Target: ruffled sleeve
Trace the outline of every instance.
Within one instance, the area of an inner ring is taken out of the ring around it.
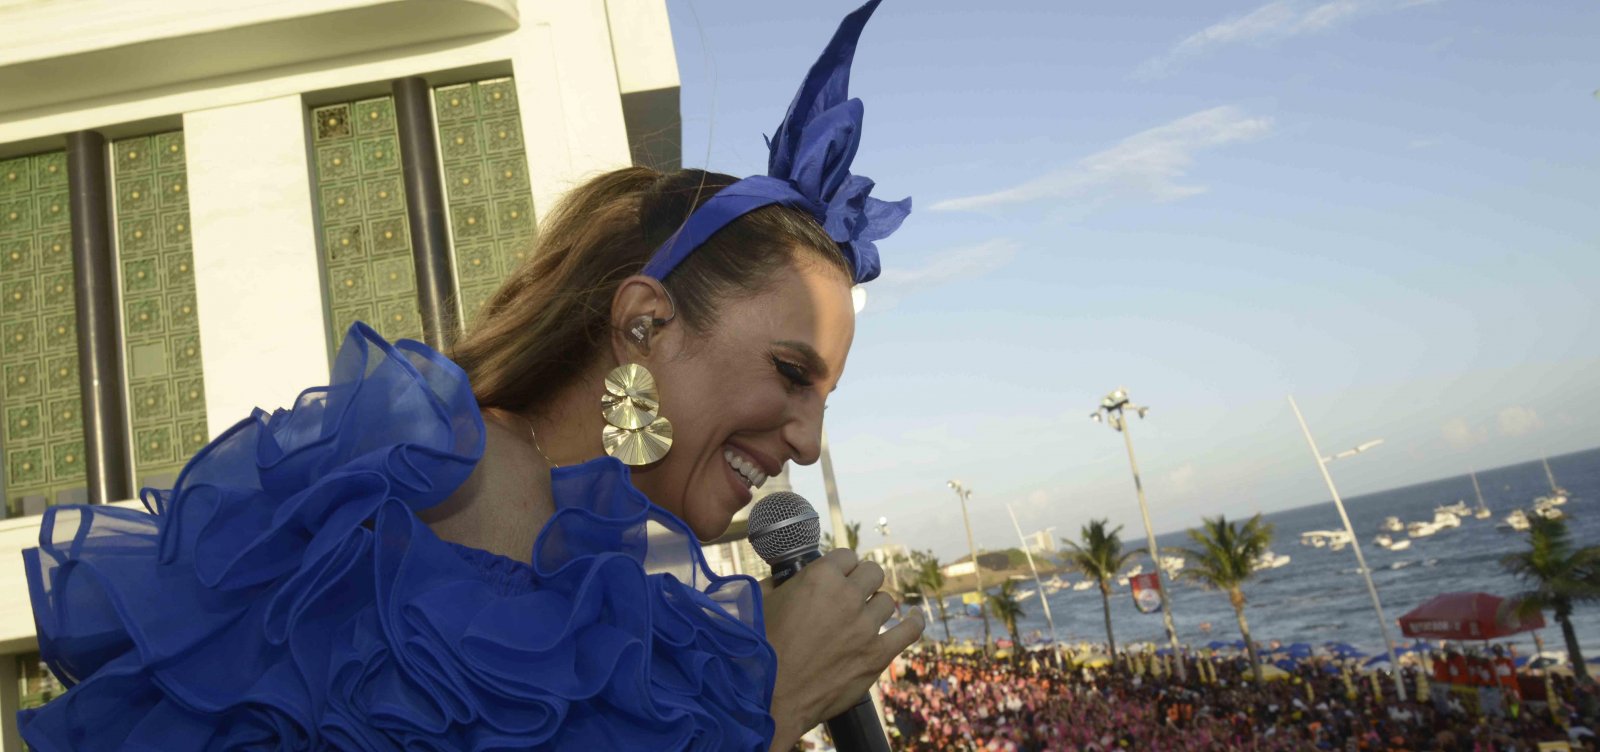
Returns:
[[[418,342],[388,343],[358,323],[340,348],[329,387],[304,391],[291,410],[256,411],[194,456],[170,492],[145,490],[146,512],[107,506],[51,508],[42,521],[40,546],[23,554],[43,658],[70,689],[50,704],[20,714],[23,737],[37,750],[234,750],[765,749],[774,731],[769,706],[777,664],[761,620],[759,589],[750,578],[714,576],[686,526],[633,488],[625,466],[608,458],[554,471],[555,512],[525,563],[439,540],[416,513],[445,499],[466,479],[484,452],[484,425],[465,376],[452,362]]]

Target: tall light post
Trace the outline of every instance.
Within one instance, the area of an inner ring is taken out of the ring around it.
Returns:
[[[842,547],[847,540],[847,532],[834,473],[826,430],[820,432],[820,459],[832,531],[832,538],[836,546]],[[859,315],[866,305],[867,291],[862,285],[856,285],[851,288],[854,313]]]
[[[1057,633],[1044,588],[1026,539],[1023,536],[1014,511],[1008,502],[1006,506],[1012,522],[1017,533],[1024,553],[1034,579],[1042,608],[1050,630],[1053,646],[1058,642]]]
[[[1089,415],[1092,421],[1105,423],[1122,434],[1128,454],[1138,501],[1147,537],[1148,550],[1153,564],[1154,575],[1160,585],[1158,589],[1165,628],[1181,680],[1187,681],[1187,669],[1181,656],[1167,588],[1161,565],[1159,550],[1154,533],[1126,419],[1125,411],[1132,411],[1142,419],[1150,408],[1132,404],[1125,389],[1119,388],[1104,397],[1095,411]]]
[[[967,488],[958,480],[952,480],[947,483],[948,487],[954,489],[960,501],[964,523],[980,599],[980,614],[983,618],[984,630],[984,653],[988,654],[991,638],[991,633],[986,600],[987,596],[981,571],[981,566],[978,561],[967,508],[967,503],[971,495],[971,490]]]
[[[891,587],[897,594],[903,595],[903,591],[898,574],[898,563],[893,550],[890,535],[890,527],[886,517],[880,516],[874,528],[884,538],[884,555],[889,566]]]
[[[1386,646],[1388,659],[1393,669],[1393,679],[1398,699],[1405,702],[1407,695],[1400,667],[1396,657],[1394,644],[1389,632],[1388,623],[1376,588],[1356,534],[1329,472],[1326,466],[1327,462],[1359,454],[1381,444],[1383,439],[1367,442],[1331,456],[1322,455],[1315,442],[1307,424],[1293,397],[1289,396],[1289,402],[1303,432],[1347,532],[1351,539],[1351,544],[1370,596]]]

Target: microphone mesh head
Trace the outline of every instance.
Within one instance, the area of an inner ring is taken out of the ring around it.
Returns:
[[[754,505],[748,519],[748,537],[753,548],[762,559],[770,564],[802,552],[817,548],[820,540],[820,526],[816,512],[802,496],[789,491],[778,491],[764,497]]]

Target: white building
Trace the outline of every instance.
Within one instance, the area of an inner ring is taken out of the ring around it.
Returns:
[[[1028,551],[1035,556],[1052,555],[1058,550],[1058,541],[1054,534],[1055,527],[1052,526],[1025,536],[1023,540]]]
[[[968,557],[960,561],[945,566],[942,571],[946,578],[953,578],[975,574],[977,570],[974,560]]]
[[[288,406],[301,388],[325,383],[333,346],[352,319],[366,320],[387,337],[412,336],[439,345],[523,256],[541,218],[567,188],[597,173],[635,163],[675,169],[679,163],[678,77],[664,0],[255,0],[246,4],[197,0],[0,0],[0,301],[0,449],[5,459],[0,482],[0,750],[20,750],[15,711],[59,690],[41,671],[18,551],[36,543],[40,510],[64,502],[122,503],[140,486],[169,482],[192,452],[257,407]]]

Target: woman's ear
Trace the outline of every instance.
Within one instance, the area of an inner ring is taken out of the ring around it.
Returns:
[[[610,320],[611,330],[610,342],[615,362],[619,364],[651,359],[653,355],[658,355],[664,340],[673,338],[667,336],[670,323],[675,319],[675,308],[671,296],[657,279],[641,275],[635,275],[624,280],[613,297]]]

